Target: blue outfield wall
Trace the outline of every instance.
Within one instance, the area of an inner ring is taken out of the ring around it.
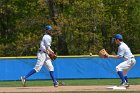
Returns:
[[[105,58],[100,58],[96,56],[92,57],[60,57],[56,59],[53,63],[53,64],[55,68],[55,75],[57,79],[75,79],[82,78],[86,79],[91,78],[118,78],[115,67],[123,60],[119,59]],[[35,65],[36,63],[36,58],[18,58],[14,57],[16,58],[0,58],[0,80],[20,80],[20,76],[27,74]],[[128,75],[129,78],[139,78],[140,76],[140,65],[139,60],[140,62],[140,57],[138,56],[136,56],[137,63],[136,64],[129,72]],[[29,78],[30,80],[39,79],[50,79],[50,76],[47,69],[44,66],[39,73],[36,73],[30,77]]]

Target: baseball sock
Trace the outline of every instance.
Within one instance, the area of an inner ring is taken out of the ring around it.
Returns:
[[[119,76],[123,83],[125,82],[125,77],[124,79],[123,72],[121,71],[119,71],[117,72]]]
[[[25,79],[32,75],[33,74],[37,72],[35,71],[37,70],[33,69],[25,76]]]
[[[127,76],[124,76],[126,82],[128,82],[128,80]]]
[[[57,82],[54,76],[54,71],[50,71],[50,75],[55,85]]]

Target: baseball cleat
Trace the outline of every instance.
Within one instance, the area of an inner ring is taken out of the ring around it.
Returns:
[[[56,85],[55,83],[54,87],[58,87],[57,83]]]
[[[129,84],[126,82],[125,82],[121,84],[121,86],[128,87],[129,87]]]
[[[58,87],[59,85],[59,83],[57,81],[55,84],[54,82],[54,87]]]
[[[21,76],[21,79],[23,87],[25,87],[26,80],[24,76]]]

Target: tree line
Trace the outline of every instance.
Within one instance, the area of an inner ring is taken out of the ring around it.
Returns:
[[[51,25],[54,29],[52,48],[59,55],[86,55],[90,53],[94,54],[98,54],[99,50],[103,48],[107,49],[110,54],[117,52],[116,48],[117,46],[111,43],[112,38],[114,34],[118,33],[122,34],[124,38],[124,42],[126,42],[131,48],[134,54],[140,54],[140,48],[139,50],[140,45],[139,40],[140,42],[140,32],[139,34],[140,26],[140,0],[1,0],[0,3],[0,56],[27,56],[36,55],[39,47],[39,43],[42,37],[43,33],[43,27],[46,25]]]

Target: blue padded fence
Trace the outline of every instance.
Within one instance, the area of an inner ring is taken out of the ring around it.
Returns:
[[[118,76],[116,73],[115,67],[123,60],[119,59],[105,58],[101,58],[94,56],[96,57],[60,57],[56,59],[53,63],[53,64],[55,68],[55,75],[57,78],[58,79],[76,79],[81,78],[85,79],[92,78],[118,78]],[[20,76],[27,74],[35,65],[36,63],[36,58],[0,58],[0,80],[20,80]],[[128,75],[129,78],[139,78],[140,76],[140,62],[139,64],[140,57],[138,56],[136,56],[137,63],[136,64],[129,72]],[[29,78],[30,80],[37,79],[50,79],[50,77],[48,71],[44,66],[39,73],[36,73]]]

